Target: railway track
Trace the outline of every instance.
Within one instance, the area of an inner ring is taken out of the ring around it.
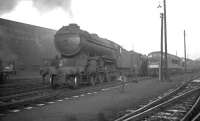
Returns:
[[[45,85],[34,83],[28,83],[24,85],[20,84],[9,84],[2,86],[1,84],[0,88],[1,94],[4,94],[0,96],[0,108],[7,108],[12,107],[16,105],[22,104],[28,102],[32,102],[33,100],[48,99],[46,98],[57,97],[55,96],[60,97],[60,95],[65,94],[65,92],[83,92],[80,90],[86,90],[88,91],[92,89],[93,88],[99,88],[102,86],[106,87],[106,85],[109,86],[114,86],[119,85],[122,83],[114,82],[109,82],[107,83],[101,84],[94,87],[82,87],[79,89],[75,90],[67,89],[66,86],[63,86],[55,90],[53,89],[51,89],[50,85]],[[144,78],[140,78],[137,80],[149,79],[146,77]],[[12,88],[12,92],[8,92],[11,90]],[[4,91],[3,89],[5,89],[5,93]],[[89,89],[86,89],[87,88]]]
[[[0,85],[0,97],[9,96],[18,94],[23,93],[30,92],[43,89],[43,88],[47,88],[51,87],[46,84],[48,83],[44,83],[40,80],[28,80],[26,81],[21,82],[19,81],[18,83],[14,82],[15,83],[9,83]]]
[[[71,90],[66,88],[62,88],[54,90],[53,90],[49,88],[43,88],[26,92],[14,94],[12,95],[0,97],[0,113],[5,113],[9,110],[15,109],[19,109],[28,106],[33,105],[37,103],[49,102],[50,101],[62,99],[64,97],[72,97],[76,95],[80,95],[89,93],[97,91],[95,92],[97,92],[101,90],[107,90],[104,88],[108,88],[117,87],[121,85],[121,82],[117,83],[119,82],[113,83],[114,82],[109,82],[107,83],[103,83],[103,84],[92,87],[93,86],[88,87],[84,87],[76,90]],[[140,80],[148,79],[150,78],[138,78],[138,82]]]
[[[195,103],[192,107],[191,109],[190,107],[190,109],[187,113],[182,119],[181,121],[189,121],[189,120],[193,121],[197,120],[196,121],[200,119],[200,96],[199,96]]]
[[[119,82],[114,82],[116,83],[110,82],[106,83],[105,83],[95,86],[90,86],[82,87],[79,89],[73,90],[69,89],[64,86],[55,90],[50,88],[38,88],[36,91],[34,88],[34,90],[16,94],[5,96],[0,97],[0,113],[5,111],[8,110],[23,107],[27,105],[31,105],[35,103],[38,103],[50,101],[63,98],[64,97],[72,97],[75,95],[79,95],[85,93],[89,93],[95,91],[101,90],[106,88],[117,87],[122,84]]]
[[[200,101],[199,103],[200,87],[200,80],[194,80],[198,77],[195,77],[184,83],[176,89],[173,91],[167,94],[164,94],[164,96],[144,106],[143,107],[124,115],[125,116],[120,117],[114,121],[143,121],[141,120],[148,121],[178,121],[182,119],[182,121],[192,121],[187,119],[189,118],[187,117],[194,117],[198,114],[197,109],[199,112],[199,108],[198,108]],[[189,111],[189,109],[194,109],[193,111]],[[195,111],[196,115],[194,116],[190,116],[195,114],[194,113]],[[194,105],[197,104],[198,106]],[[190,114],[188,113],[191,112]],[[185,117],[183,116],[186,115]]]
[[[58,91],[55,91],[49,88],[41,88],[39,89],[38,87],[38,90],[34,90],[22,93],[6,96],[0,97],[0,111],[11,108],[21,106],[19,105],[24,105],[29,104],[35,100],[49,96],[49,97],[53,95],[53,94],[57,94]]]
[[[200,118],[200,112],[191,120],[194,121],[198,121]]]

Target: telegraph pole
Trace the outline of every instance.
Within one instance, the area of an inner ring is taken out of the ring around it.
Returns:
[[[160,55],[161,55],[160,58],[160,71],[158,72],[160,72],[159,76],[159,80],[163,80],[163,13],[161,13],[161,41],[160,45],[161,43],[160,48],[161,46],[160,50],[161,48]]]
[[[186,53],[186,40],[185,35],[186,37],[185,31],[184,29],[184,53],[185,65],[184,63],[185,73],[187,70],[187,66]]]
[[[165,41],[165,79],[168,80],[169,79],[168,70],[168,65],[167,52],[167,23],[166,18],[167,20],[166,11],[166,0],[164,0],[164,27]]]

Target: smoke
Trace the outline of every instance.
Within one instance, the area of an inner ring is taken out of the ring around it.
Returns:
[[[59,7],[66,11],[66,13],[67,11],[72,18],[73,14],[72,16],[71,5],[71,0],[29,0],[33,2],[33,6],[38,9],[41,13],[47,12]],[[18,2],[23,1],[21,0],[0,0],[0,15],[11,11],[15,8]]]
[[[64,10],[69,13],[70,16],[74,16],[72,15],[71,6],[71,0],[31,0],[33,1],[33,5],[41,12],[47,12],[52,10],[58,7],[62,8]]]
[[[0,15],[4,13],[6,13],[12,11],[20,0],[0,0]]]

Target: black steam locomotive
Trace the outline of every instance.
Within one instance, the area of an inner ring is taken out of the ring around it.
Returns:
[[[55,58],[50,65],[49,72],[51,76],[50,81],[52,86],[59,84],[64,83],[72,87],[76,87],[81,84],[89,84],[94,85],[98,83],[101,83],[105,81],[109,81],[116,80],[119,75],[129,76],[133,76],[137,74],[144,75],[145,71],[143,70],[146,68],[145,63],[147,66],[147,61],[146,57],[140,54],[133,51],[128,51],[124,49],[119,45],[109,40],[99,37],[95,34],[91,34],[86,31],[80,29],[80,27],[76,24],[70,24],[69,26],[65,26],[56,32],[54,41],[56,48],[60,54],[60,56]]]

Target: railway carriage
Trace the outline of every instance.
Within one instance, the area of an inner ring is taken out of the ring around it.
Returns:
[[[151,76],[157,76],[159,75],[160,61],[161,56],[159,51],[155,51],[157,52],[152,52],[148,54],[148,74]],[[183,67],[181,58],[180,58],[177,56],[170,54],[166,55],[168,56],[168,69],[170,74],[180,73],[183,72]],[[164,61],[164,52],[163,54],[163,59]],[[163,61],[163,66],[165,62]],[[163,67],[164,69],[164,66]]]

